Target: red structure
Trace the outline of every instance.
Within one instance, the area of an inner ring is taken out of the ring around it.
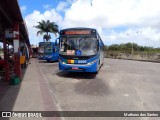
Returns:
[[[0,65],[4,66],[5,72],[5,81],[8,81],[10,78],[11,72],[14,72],[17,77],[21,78],[21,74],[20,55],[20,43],[25,43],[28,47],[30,50],[30,42],[29,40],[27,28],[22,16],[19,5],[17,0],[1,0],[0,3],[0,42],[4,44],[3,45],[4,59],[1,59],[0,61]],[[12,55],[11,55],[10,50],[10,46],[14,47],[13,48],[13,52]],[[12,61],[10,60],[10,56],[14,56],[13,57]]]

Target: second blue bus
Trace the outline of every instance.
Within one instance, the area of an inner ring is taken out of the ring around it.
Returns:
[[[59,50],[57,42],[39,42],[39,49],[38,47],[39,58],[38,56],[39,60],[45,60],[49,62],[52,61],[58,61]]]

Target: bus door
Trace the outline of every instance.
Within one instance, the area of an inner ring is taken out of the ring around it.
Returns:
[[[58,37],[55,41],[53,49],[53,52],[56,60],[58,60],[59,54],[59,46],[58,41],[59,43],[59,39]]]
[[[58,47],[55,47],[53,48],[53,52],[55,59],[57,59],[58,61],[59,51]]]

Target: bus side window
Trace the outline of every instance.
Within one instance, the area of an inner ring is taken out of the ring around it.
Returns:
[[[99,45],[100,43],[99,47],[100,45],[100,50],[104,50],[104,46],[102,42],[100,40]]]
[[[99,51],[99,40],[97,38],[97,51]]]

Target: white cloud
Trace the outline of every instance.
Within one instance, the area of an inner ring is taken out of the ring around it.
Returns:
[[[153,23],[156,22],[151,20],[160,18],[160,14],[159,16],[160,10],[160,6],[159,8],[160,1],[158,0],[112,0],[93,0],[92,3],[93,4],[91,7],[90,2],[90,0],[82,1],[84,0],[77,0],[77,1],[73,3],[71,7],[66,11],[65,17],[65,21],[68,21],[75,24],[76,27],[77,23],[77,22],[81,22],[82,24],[86,24],[87,21],[91,23],[87,25],[93,26],[91,25],[94,24],[94,26],[107,27],[115,27],[123,25],[133,25],[138,23],[138,25],[142,24],[143,25],[149,25],[144,23],[146,23],[146,19],[149,19],[151,24],[155,24]]]
[[[21,6],[20,8],[22,13],[26,12],[27,7],[25,6]]]
[[[43,13],[36,11],[29,15],[25,18],[27,23],[28,29],[32,31],[31,34],[35,33],[35,31],[31,26],[35,25],[37,21],[39,21],[43,19],[46,20],[48,19],[55,22],[59,25],[60,28],[75,27],[92,27],[96,28],[99,32],[105,44],[133,42],[133,41],[139,44],[144,45],[159,47],[160,47],[160,9],[159,4],[160,6],[160,0],[92,0],[92,6],[91,4],[91,0],[69,0],[66,2],[60,2],[55,9],[50,9]],[[64,16],[60,14],[61,12],[62,11],[64,12]],[[126,35],[130,33],[130,36]],[[138,33],[137,35],[137,31],[139,31]],[[125,27],[125,29],[122,28]]]
[[[48,9],[52,8],[51,7],[51,5],[49,4],[45,4],[44,3],[43,8]]]
[[[32,44],[36,44],[41,41],[43,41],[43,37],[41,35],[37,36],[37,34],[36,34],[38,30],[32,26],[38,25],[37,21],[38,22],[42,20],[50,20],[52,22],[56,22],[59,26],[60,22],[61,24],[62,18],[59,14],[56,13],[54,9],[50,9],[52,10],[48,10],[43,13],[41,13],[38,11],[34,11],[33,13],[26,16],[25,19],[27,26],[28,30],[31,43]],[[53,34],[51,37],[54,38]]]
[[[56,8],[57,11],[61,11],[66,12],[64,11],[68,8],[65,8],[70,4],[66,2],[60,2]]]

